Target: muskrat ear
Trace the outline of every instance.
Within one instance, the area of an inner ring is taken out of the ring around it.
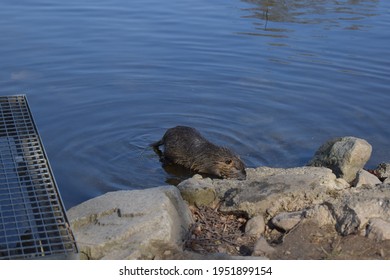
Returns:
[[[227,159],[226,161],[225,159],[225,163],[229,165],[233,162],[232,161],[231,159]]]

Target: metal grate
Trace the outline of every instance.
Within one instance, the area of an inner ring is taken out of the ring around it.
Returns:
[[[77,247],[68,223],[64,207],[39,135],[31,114],[26,97],[22,95],[15,96],[0,96],[0,259],[19,259],[42,258],[69,259],[77,257]]]

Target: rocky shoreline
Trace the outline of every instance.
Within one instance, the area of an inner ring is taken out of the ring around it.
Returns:
[[[364,166],[371,156],[372,146],[364,140],[353,137],[343,137],[328,141],[318,149],[308,166],[284,169],[267,167],[247,168],[247,180],[225,180],[204,178],[198,174],[176,186],[163,186],[150,189],[111,192],[78,205],[68,210],[68,216],[83,259],[233,259],[237,258],[304,259],[390,259],[390,163],[382,163],[374,170],[366,171]]]

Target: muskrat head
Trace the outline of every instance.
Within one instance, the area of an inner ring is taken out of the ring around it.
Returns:
[[[214,171],[216,175],[224,179],[228,178],[229,179],[235,179],[242,180],[246,179],[246,175],[245,166],[243,162],[242,162],[240,158],[234,155],[229,155],[231,156],[225,157],[217,162],[216,162]]]

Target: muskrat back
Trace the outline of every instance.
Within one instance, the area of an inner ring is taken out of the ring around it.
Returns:
[[[164,151],[159,153],[160,157],[164,160],[179,164],[194,171],[207,174],[214,175],[221,178],[228,178],[245,179],[246,177],[245,166],[241,159],[227,148],[215,145],[202,136],[197,130],[191,127],[181,126],[177,126],[167,130],[162,139],[150,145],[157,150],[159,146],[164,145]]]

